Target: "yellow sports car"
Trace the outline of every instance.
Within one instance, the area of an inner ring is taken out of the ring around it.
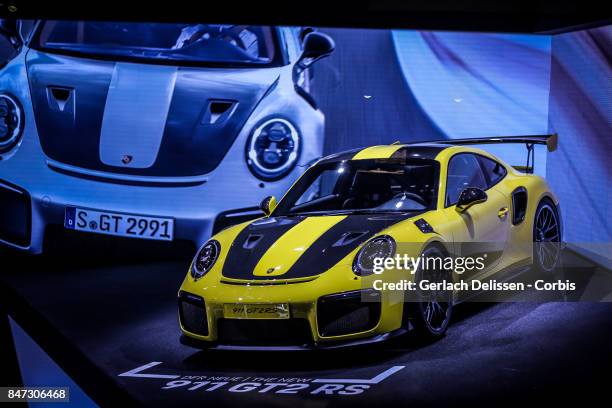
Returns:
[[[534,251],[531,243],[560,242],[562,233],[558,200],[542,178],[533,174],[534,144],[545,144],[550,152],[556,149],[557,135],[504,137],[376,146],[339,153],[323,158],[307,170],[278,203],[274,197],[267,197],[261,204],[265,217],[226,228],[211,238],[198,250],[179,291],[179,317],[183,343],[198,347],[235,348],[328,348],[376,342],[413,330],[426,337],[437,338],[446,331],[455,303],[461,300],[461,291],[442,287],[430,293],[407,290],[379,290],[384,282],[412,281],[451,282],[466,278],[447,266],[398,274],[397,268],[381,273],[376,271],[377,259],[388,260],[407,254],[438,259],[465,253],[466,244],[475,243],[472,253],[487,252],[486,265],[468,275],[471,280],[486,281],[501,271],[533,265],[537,270],[550,271],[556,267],[559,254],[545,247]],[[527,162],[525,166],[512,167],[488,152],[469,146],[493,143],[521,143],[527,146]],[[477,243],[487,243],[485,252]]]

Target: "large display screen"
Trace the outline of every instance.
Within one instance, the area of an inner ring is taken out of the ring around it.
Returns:
[[[590,392],[612,360],[609,348],[612,289],[610,224],[612,89],[610,57],[612,26],[606,24],[559,33],[504,33],[241,24],[43,19],[27,20],[0,20],[0,333],[11,381],[0,388],[0,402],[70,402],[76,406],[138,405],[323,406],[392,404],[443,405],[478,402],[539,400],[569,389],[580,395]],[[584,375],[580,381],[559,376],[569,371]]]

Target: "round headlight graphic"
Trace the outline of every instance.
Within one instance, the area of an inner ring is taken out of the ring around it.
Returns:
[[[298,130],[292,123],[285,119],[279,118],[272,118],[264,121],[254,128],[248,144],[246,153],[248,166],[255,176],[261,179],[270,181],[282,178],[292,170],[298,159],[300,147],[300,136]]]
[[[192,265],[191,271],[191,275],[194,279],[198,279],[205,275],[212,268],[219,256],[220,250],[220,245],[218,241],[214,240],[209,240],[197,253]]]
[[[0,153],[4,153],[14,148],[19,143],[23,128],[23,111],[17,99],[7,94],[0,94]]]
[[[374,260],[377,258],[387,258],[395,256],[396,246],[395,240],[392,237],[385,235],[374,238],[366,243],[358,253],[355,258],[353,264],[353,271],[355,274],[360,276],[372,274],[374,269]]]

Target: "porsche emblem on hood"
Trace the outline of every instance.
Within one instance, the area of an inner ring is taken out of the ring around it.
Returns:
[[[125,165],[127,165],[131,163],[133,159],[133,156],[129,155],[123,155],[121,159],[121,162]]]

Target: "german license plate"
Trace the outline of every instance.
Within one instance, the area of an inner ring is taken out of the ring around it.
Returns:
[[[135,238],[156,240],[173,241],[173,234],[174,220],[170,218],[165,218],[125,214],[72,207],[66,207],[64,224],[65,228],[93,233]]]
[[[243,319],[286,319],[290,318],[289,305],[285,303],[279,304],[224,304],[224,318]]]

